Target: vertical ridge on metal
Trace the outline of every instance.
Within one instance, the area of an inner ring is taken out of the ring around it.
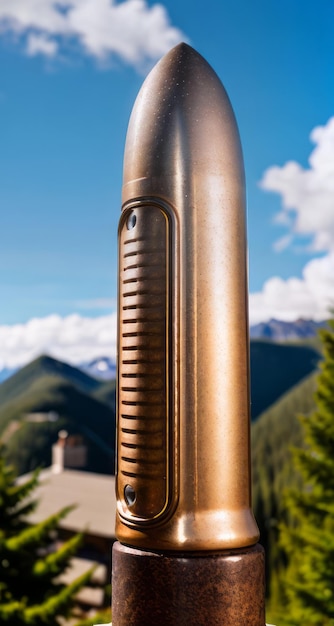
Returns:
[[[171,330],[171,230],[172,226],[167,210],[156,204],[133,203],[124,210],[120,224],[119,291],[119,384],[118,427],[118,498],[120,515],[125,522],[145,525],[152,523],[167,515],[176,492],[175,478],[173,468],[175,435],[171,397],[173,392],[170,362],[172,345]]]

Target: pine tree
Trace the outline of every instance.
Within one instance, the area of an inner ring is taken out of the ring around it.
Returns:
[[[334,319],[329,324],[329,330],[321,331],[320,336],[323,346],[324,358],[322,362],[315,395],[316,409],[312,414],[301,418],[305,434],[305,448],[293,450],[294,462],[302,477],[304,487],[299,491],[290,489],[287,499],[289,522],[281,527],[281,543],[287,556],[288,564],[284,582],[287,604],[285,608],[285,618],[280,622],[295,626],[334,626]]]
[[[85,619],[82,621],[78,622],[75,626],[93,626],[105,624],[109,626],[111,626],[111,609],[108,609],[104,610],[97,613],[92,617]]]
[[[69,616],[75,594],[87,583],[92,573],[92,569],[66,587],[56,580],[66,569],[72,556],[76,553],[83,537],[78,534],[66,542],[58,549],[54,549],[54,536],[60,521],[72,510],[68,506],[39,524],[29,524],[29,516],[37,506],[37,502],[31,497],[38,484],[38,471],[22,484],[18,483],[13,469],[4,461],[4,450],[0,446],[0,624],[7,626],[58,626],[60,617]]]

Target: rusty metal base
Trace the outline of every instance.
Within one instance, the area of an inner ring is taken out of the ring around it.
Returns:
[[[200,555],[196,553],[164,554],[129,548],[117,542],[113,546],[112,571],[112,622],[114,626],[265,626],[264,587],[264,550],[259,544],[247,549]]]

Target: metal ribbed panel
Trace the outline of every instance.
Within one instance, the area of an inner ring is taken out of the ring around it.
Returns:
[[[118,458],[118,495],[122,510],[122,515],[129,518],[153,519],[160,515],[166,508],[168,499],[168,446],[169,430],[168,373],[169,283],[168,220],[163,211],[153,206],[143,206],[132,210],[128,210],[123,218],[120,235],[119,338]]]

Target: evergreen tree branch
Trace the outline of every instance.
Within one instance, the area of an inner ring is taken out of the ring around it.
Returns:
[[[64,571],[68,565],[71,557],[75,555],[79,547],[82,543],[83,538],[83,534],[77,534],[65,543],[56,551],[39,560],[34,564],[32,572],[34,576],[39,577],[51,576],[51,578],[54,578]]]
[[[56,529],[60,521],[70,513],[73,510],[74,506],[66,506],[59,512],[51,516],[45,520],[35,525],[24,530],[14,537],[11,538],[6,541],[6,548],[10,551],[15,551],[36,545],[40,545],[43,539],[47,538],[50,531]]]

